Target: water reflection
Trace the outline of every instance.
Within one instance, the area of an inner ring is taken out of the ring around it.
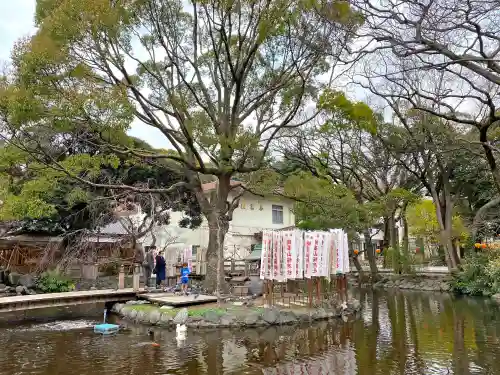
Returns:
[[[445,294],[425,294],[377,293],[362,291],[357,293],[365,308],[360,319],[343,323],[322,323],[304,327],[283,327],[258,330],[195,332],[189,331],[183,346],[179,349],[174,331],[155,330],[154,335],[148,335],[147,328],[133,326],[126,332],[113,337],[101,337],[92,333],[88,321],[46,323],[0,330],[0,373],[49,375],[64,374],[95,375],[116,375],[181,374],[185,375],[218,374],[264,375],[295,374],[328,375],[374,374],[385,375],[399,374],[422,375],[445,374],[500,374],[499,359],[500,320],[497,307],[482,299],[455,299]],[[159,347],[152,346],[153,341],[159,343]]]

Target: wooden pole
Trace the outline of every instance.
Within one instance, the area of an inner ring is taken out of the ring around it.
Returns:
[[[118,281],[118,289],[124,289],[125,287],[125,276],[124,265],[121,265],[119,270]]]
[[[312,288],[313,290],[312,283],[312,278],[311,278],[309,279],[308,280],[308,288],[309,308],[312,308]]]
[[[140,285],[140,265],[136,263],[135,265],[134,263],[133,281],[133,290],[135,291],[139,291]]]

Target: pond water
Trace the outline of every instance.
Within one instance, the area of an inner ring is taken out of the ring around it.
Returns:
[[[357,294],[364,306],[363,316],[354,321],[331,323],[324,322],[305,327],[290,327],[272,328],[262,332],[255,330],[199,332],[188,331],[186,341],[182,344],[176,343],[175,332],[156,331],[153,338],[148,333],[147,328],[137,327],[113,337],[101,337],[92,333],[91,328],[96,319],[81,319],[19,325],[8,324],[0,328],[0,374],[17,375],[56,375],[60,374],[91,375],[146,375],[155,374],[210,375],[227,374],[250,375],[309,374],[313,375],[390,374],[428,375],[437,374],[500,374],[500,316],[498,307],[483,299],[455,299],[445,294],[366,292],[362,291]],[[152,345],[153,339],[159,346]]]

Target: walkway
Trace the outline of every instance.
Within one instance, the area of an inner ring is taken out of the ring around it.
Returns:
[[[416,274],[419,275],[428,275],[433,276],[449,275],[450,273],[447,266],[430,266],[420,267],[416,266],[414,269]],[[379,268],[378,271],[380,273],[393,273],[393,269],[389,269]],[[370,272],[370,268],[365,266],[363,268],[364,273],[365,272]],[[355,273],[357,271],[354,269],[351,270]]]
[[[87,291],[81,291],[58,293],[49,293],[45,294],[29,295],[6,297],[0,297],[0,312],[10,312],[44,308],[68,306],[72,305],[98,303],[115,302],[127,301],[134,298],[139,294],[145,292],[141,289],[138,293],[131,288],[125,289],[115,289]]]

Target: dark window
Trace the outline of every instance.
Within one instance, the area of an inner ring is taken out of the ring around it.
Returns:
[[[283,206],[276,205],[272,205],[272,223],[275,224],[283,224]]]

